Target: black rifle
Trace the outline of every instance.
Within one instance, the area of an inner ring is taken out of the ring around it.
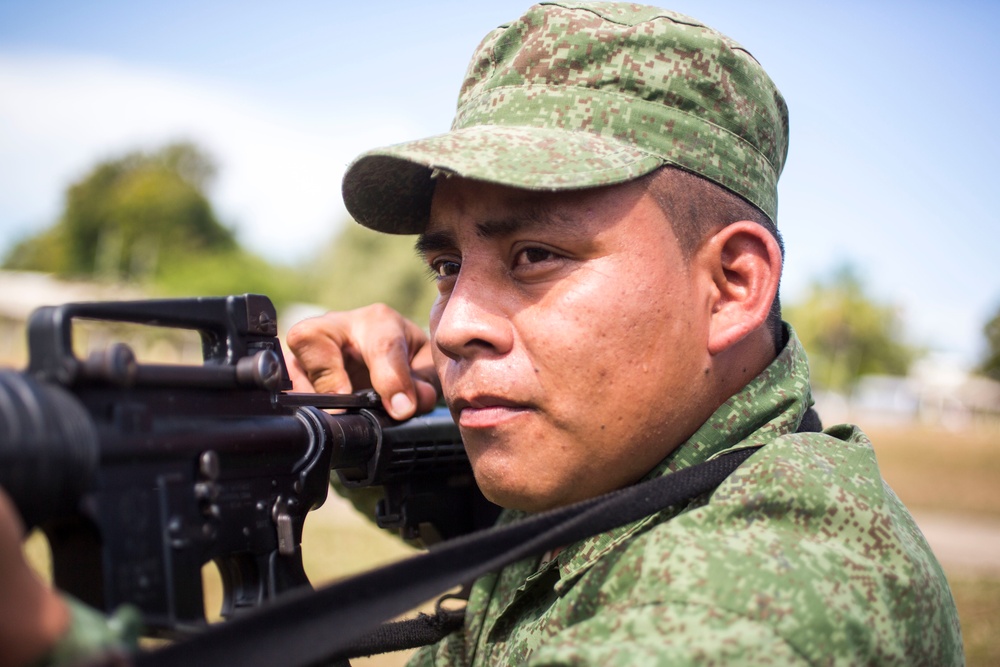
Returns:
[[[332,469],[347,487],[383,487],[385,495],[377,510],[378,525],[399,529],[403,537],[431,542],[463,534],[490,522],[498,511],[478,494],[456,425],[441,411],[400,424],[388,419],[375,392],[341,395],[293,393],[281,351],[274,307],[264,295],[232,297],[85,303],[39,308],[28,326],[29,364],[26,372],[0,371],[0,485],[10,494],[28,526],[40,526],[50,542],[55,585],[93,606],[109,611],[126,602],[141,609],[149,635],[180,637],[205,626],[201,567],[212,560],[219,569],[224,589],[223,617],[230,617],[292,589],[308,586],[300,551],[305,516],[325,501]],[[73,323],[76,318],[196,330],[201,335],[204,364],[199,366],[141,364],[121,342],[80,360],[72,351]]]

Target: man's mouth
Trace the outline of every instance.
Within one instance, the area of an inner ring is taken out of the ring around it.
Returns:
[[[532,409],[530,405],[495,396],[480,395],[475,397],[455,399],[452,403],[452,410],[460,427],[472,429],[484,429],[497,427],[505,422],[527,413]]]

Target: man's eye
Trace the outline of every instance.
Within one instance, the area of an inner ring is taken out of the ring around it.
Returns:
[[[461,265],[457,262],[448,260],[437,260],[429,265],[434,276],[438,278],[450,277],[458,274]]]
[[[517,254],[515,261],[515,265],[524,265],[533,264],[546,261],[552,259],[557,255],[548,249],[537,247],[531,247],[524,249]]]

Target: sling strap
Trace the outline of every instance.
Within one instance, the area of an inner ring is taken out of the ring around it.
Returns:
[[[400,621],[384,623],[354,644],[346,655],[350,657],[362,657],[416,648],[435,643],[461,628],[464,622],[465,609],[449,609],[442,606],[442,601],[448,598],[455,597],[465,600],[470,589],[466,588],[460,596],[448,595],[439,600],[434,615],[420,614],[413,618]],[[822,431],[822,422],[817,412],[811,406],[805,412],[797,430],[798,433]],[[349,664],[346,660],[331,667],[342,667]],[[746,459],[733,459],[736,466]],[[753,452],[755,448],[745,451]]]
[[[347,657],[342,661],[337,661],[334,666],[349,665],[346,658],[350,658],[377,655],[416,648],[436,643],[448,635],[463,628],[466,609],[448,609],[442,606],[439,601],[434,614],[420,614],[413,618],[380,624],[375,630],[359,639],[343,654]]]
[[[610,493],[503,525],[449,540],[417,556],[369,571],[315,591],[293,591],[258,610],[213,626],[204,633],[160,649],[134,656],[136,667],[217,667],[221,664],[236,664],[245,667],[309,667],[333,663],[370,652],[379,637],[371,633],[380,625],[449,590],[529,556],[541,554],[640,519],[671,506],[681,505],[713,490],[758,448],[734,450],[708,461]]]

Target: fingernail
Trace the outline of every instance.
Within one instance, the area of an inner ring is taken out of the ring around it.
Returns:
[[[400,392],[393,395],[390,400],[390,404],[393,415],[397,417],[408,416],[412,413],[414,406],[413,401],[404,393]]]

